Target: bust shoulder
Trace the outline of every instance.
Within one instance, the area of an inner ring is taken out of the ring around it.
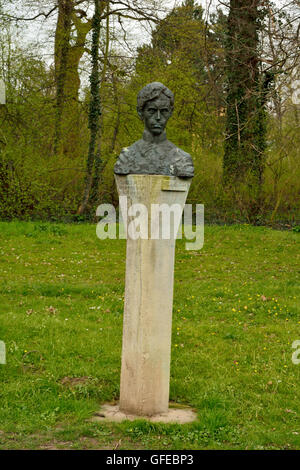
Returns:
[[[186,178],[191,178],[194,174],[193,162],[190,154],[179,148],[174,144],[166,139],[158,143],[154,143],[144,139],[140,139],[130,146],[123,148],[115,165],[114,169],[114,173],[122,175],[133,174],[159,174],[175,176]]]
[[[175,145],[174,143],[168,140],[166,140],[164,144],[168,146],[168,150],[174,152],[172,153],[176,153],[182,157],[191,157],[191,155]]]
[[[190,154],[186,152],[182,149],[178,147],[176,147],[176,152],[177,152],[179,157],[184,158],[191,158],[191,155]]]
[[[121,155],[128,156],[137,151],[139,147],[139,145],[142,141],[143,140],[138,140],[131,145],[127,147],[122,148],[121,152],[120,153],[120,159]]]
[[[193,161],[191,155],[180,148],[173,144],[172,145],[172,159],[174,163],[174,167],[175,169],[174,174],[175,176],[192,178],[194,175],[194,168]]]
[[[119,174],[125,174],[123,175],[129,174],[132,170],[132,168],[135,163],[137,158],[140,154],[140,146],[141,140],[134,142],[131,146],[127,147],[124,147],[121,151],[117,161],[114,167],[114,173]]]

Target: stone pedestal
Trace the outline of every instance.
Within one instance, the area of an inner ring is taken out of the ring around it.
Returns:
[[[154,218],[152,209],[154,204],[167,204],[170,208],[174,204],[178,205],[177,210],[183,211],[191,180],[186,180],[174,177],[155,175],[129,175],[125,176],[115,175],[119,196],[127,196],[127,210],[134,204],[143,204],[147,209],[148,215],[144,215],[148,220],[148,239],[133,239],[127,236],[126,275],[121,376],[120,401],[119,408],[121,412],[141,416],[153,416],[168,412],[172,316],[173,294],[174,262],[176,234],[172,236],[174,221],[171,216],[171,238],[163,239],[161,231],[157,239],[151,239],[151,227],[162,228],[162,219]]]

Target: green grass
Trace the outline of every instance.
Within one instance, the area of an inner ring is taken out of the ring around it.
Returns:
[[[0,340],[5,341],[7,349],[7,365],[0,365],[0,448],[5,449],[70,448],[143,449],[300,449],[300,367],[291,362],[293,340],[300,339],[300,276],[300,233],[251,226],[205,227],[205,247],[199,252],[185,252],[184,241],[178,241],[176,252],[170,398],[175,403],[193,406],[198,411],[199,421],[189,425],[166,425],[149,423],[143,420],[118,424],[89,422],[102,403],[118,401],[120,367],[125,260],[125,240],[98,240],[93,225],[65,225],[13,222],[0,224]]]

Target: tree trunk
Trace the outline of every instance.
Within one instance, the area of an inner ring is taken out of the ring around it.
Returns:
[[[265,100],[263,78],[259,72],[258,49],[259,15],[259,0],[230,0],[226,49],[227,57],[227,115],[225,149],[223,166],[225,183],[245,182],[251,186],[256,185],[260,186],[262,181],[262,174],[264,167],[264,156],[266,132],[265,125]]]
[[[89,120],[90,138],[89,149],[87,158],[87,162],[85,182],[84,192],[82,202],[78,210],[78,214],[80,215],[84,213],[87,207],[93,183],[93,169],[97,177],[100,170],[101,160],[99,147],[97,150],[97,139],[100,128],[101,105],[100,96],[99,58],[99,45],[101,21],[101,13],[100,2],[99,0],[95,0],[95,10],[92,23],[92,49],[91,53],[92,57],[92,70],[90,78],[90,82],[91,94],[89,112]]]
[[[62,127],[63,111],[65,99],[65,89],[66,75],[68,61],[68,57],[70,46],[71,24],[71,20],[73,8],[73,0],[58,0],[58,17],[55,38],[55,69],[56,91],[56,106],[55,129],[55,141],[54,150],[57,154],[60,150]]]
[[[59,0],[58,18],[57,22],[55,38],[55,73],[57,96],[56,130],[55,137],[55,152],[61,152],[73,158],[77,156],[80,152],[79,137],[80,139],[80,128],[78,98],[80,85],[79,68],[79,62],[84,52],[86,37],[91,28],[91,21],[82,21],[85,12],[77,12],[74,5],[74,0]],[[72,26],[75,26],[75,37],[72,31]],[[71,38],[75,41],[75,45],[71,45]]]

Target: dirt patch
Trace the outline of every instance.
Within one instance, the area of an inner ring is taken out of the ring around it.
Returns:
[[[97,439],[88,437],[82,437],[79,439],[82,446],[82,449],[100,449],[99,441]]]
[[[71,377],[65,376],[67,377],[63,377],[60,381],[61,384],[65,386],[73,387],[78,385],[87,383],[90,379],[91,378],[87,376],[77,377]]]
[[[51,444],[43,444],[45,445],[41,445],[39,448],[43,450],[58,450],[58,449],[55,445]]]
[[[71,449],[73,448],[73,442],[71,441],[58,441],[54,440],[43,444],[39,446],[40,449],[47,450],[54,450]]]

